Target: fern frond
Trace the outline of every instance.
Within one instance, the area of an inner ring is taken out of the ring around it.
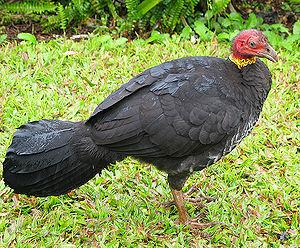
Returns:
[[[152,13],[150,14],[149,12],[149,16],[148,19],[151,27],[153,27],[162,17],[162,12],[155,12],[157,13]]]
[[[208,6],[211,11],[212,11],[212,15],[214,16],[219,14],[225,11],[225,10],[231,1],[232,0],[208,0]]]
[[[58,6],[51,2],[45,2],[39,3],[31,1],[26,1],[24,2],[19,2],[5,3],[0,5],[0,9],[5,10],[12,13],[21,14],[29,14],[33,13],[40,14],[47,12],[54,12]]]
[[[90,7],[90,2],[83,0],[71,0],[72,6],[74,10],[78,13],[79,21],[80,21],[88,17],[88,11]]]
[[[187,0],[189,1],[185,1],[182,11],[182,13],[183,13],[185,17],[192,16],[194,14],[195,8],[200,1],[201,0]]]
[[[110,12],[114,19],[118,19],[119,17],[116,11],[116,9],[112,1],[113,0],[106,0],[108,8],[109,8]]]
[[[133,20],[136,19],[137,11],[137,6],[139,5],[140,1],[138,0],[125,0],[125,4],[127,9],[127,12],[129,19]]]
[[[167,29],[174,30],[177,24],[180,19],[181,12],[183,8],[184,4],[184,0],[179,0],[175,1],[176,0],[172,1],[172,7],[167,9],[166,13],[164,15],[164,23],[166,24],[167,28]]]
[[[50,16],[46,19],[41,21],[43,22],[41,23],[45,33],[49,33],[53,31],[54,30],[59,28],[59,25],[60,21],[57,15],[53,15],[51,16]]]
[[[146,13],[152,9],[163,0],[145,0],[137,6],[137,14],[138,18],[140,18],[146,14]]]
[[[71,21],[73,19],[69,19],[68,12],[69,6],[65,7],[61,4],[59,3],[57,7],[57,14],[55,15],[48,16],[48,18],[42,21],[42,25],[44,29],[45,32],[51,32],[56,29],[60,29],[65,30]]]
[[[101,12],[106,4],[106,1],[104,0],[90,0],[90,3],[92,11],[98,14],[101,13]]]
[[[59,4],[58,9],[57,17],[58,17],[60,29],[65,30],[67,27],[68,22],[65,10],[63,6],[64,5]]]

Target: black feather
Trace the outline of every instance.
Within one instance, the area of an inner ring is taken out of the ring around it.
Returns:
[[[85,183],[103,169],[109,162],[114,162],[106,158],[107,152],[103,149],[98,148],[88,136],[88,132],[85,126],[81,123],[74,123],[70,122],[42,120],[43,121],[29,123],[20,127],[14,136],[12,143],[8,150],[3,166],[3,175],[5,183],[14,189],[18,193],[22,193],[39,196],[56,195],[67,192]]]

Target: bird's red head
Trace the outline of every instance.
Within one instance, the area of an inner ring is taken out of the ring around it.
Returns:
[[[237,60],[238,59],[248,59],[253,58],[257,56],[259,57],[266,58],[274,62],[278,61],[278,57],[276,51],[269,45],[267,37],[260,31],[253,29],[248,29],[250,30],[246,30],[242,31],[234,38],[232,48],[232,57]]]

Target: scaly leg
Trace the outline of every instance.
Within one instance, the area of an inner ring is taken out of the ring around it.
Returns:
[[[200,223],[196,220],[198,219],[192,220],[190,220],[185,206],[184,203],[184,199],[182,191],[177,191],[179,190],[172,189],[172,192],[175,204],[178,210],[179,216],[179,223],[181,224],[188,225],[193,228],[204,228],[219,224],[225,224],[221,222]]]
[[[184,204],[183,195],[182,191],[179,191],[172,189],[172,193],[173,195],[174,201],[178,210],[179,216],[179,223],[182,224],[186,224],[188,220],[188,216],[186,208]]]
[[[182,172],[184,173],[173,175],[168,174],[168,180],[173,196],[175,204],[178,210],[179,216],[179,223],[182,224],[190,226],[192,228],[204,228],[218,224],[225,224],[223,223],[218,222],[204,223],[198,223],[197,218],[194,220],[190,220],[185,206],[184,203],[184,195],[181,190],[184,185],[184,184],[190,173],[188,172]]]

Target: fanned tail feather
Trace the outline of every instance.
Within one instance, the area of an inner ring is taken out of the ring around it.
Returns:
[[[66,121],[50,120],[43,120],[29,123],[20,127],[13,137],[12,143],[9,148],[3,166],[3,175],[5,183],[9,186],[14,189],[16,193],[21,193],[38,196],[58,195],[66,193],[73,189],[82,185],[91,179],[111,162],[109,154],[105,149],[94,144],[93,140],[89,137],[88,128],[81,122],[75,123]]]

